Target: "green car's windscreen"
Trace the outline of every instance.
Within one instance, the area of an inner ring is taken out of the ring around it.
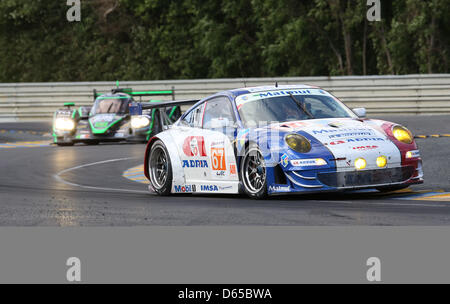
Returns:
[[[99,114],[123,114],[127,112],[128,107],[128,103],[133,100],[128,97],[125,98],[121,96],[121,97],[98,97],[91,112],[92,115]]]

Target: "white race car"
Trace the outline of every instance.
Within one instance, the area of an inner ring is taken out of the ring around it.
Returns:
[[[407,187],[412,184],[423,183],[422,159],[411,132],[401,125],[387,121],[367,119],[363,108],[351,110],[329,93],[319,88],[305,85],[244,88],[221,92],[198,101],[172,125],[150,139],[145,154],[145,173],[154,192],[160,195],[179,193],[226,193],[230,194],[245,193],[250,197],[260,199],[272,194],[285,194],[351,190],[365,188],[375,188],[381,191],[389,191]],[[156,105],[138,105],[137,109],[194,103],[194,101],[175,101]]]

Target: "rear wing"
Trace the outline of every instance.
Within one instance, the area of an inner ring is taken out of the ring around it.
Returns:
[[[175,91],[173,86],[171,90],[150,90],[138,91],[134,92],[132,88],[113,88],[111,91],[112,94],[120,93],[124,93],[129,95],[133,97],[140,97],[140,101],[142,102],[142,97],[147,96],[172,96],[172,100],[175,100]],[[106,93],[100,93],[95,89],[94,88],[93,93],[94,101],[100,96]]]
[[[171,114],[176,107],[186,105],[193,105],[199,101],[199,99],[194,99],[190,100],[185,100],[163,101],[154,101],[147,103],[139,103],[135,102],[130,104],[129,107],[130,115],[133,116],[138,115],[142,115],[143,110],[154,110],[159,109],[159,118],[163,129],[166,129],[175,122],[170,115],[167,110],[168,109],[172,108]]]

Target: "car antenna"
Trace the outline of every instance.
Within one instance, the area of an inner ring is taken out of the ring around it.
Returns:
[[[279,88],[278,87],[278,82],[276,82],[275,85],[275,87]]]

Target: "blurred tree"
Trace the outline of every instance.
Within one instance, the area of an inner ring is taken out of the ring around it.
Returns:
[[[367,1],[323,0],[305,1],[287,0],[82,0],[82,22],[67,22],[66,17],[67,1],[41,0],[1,0],[0,5],[0,82],[38,81],[76,81],[204,78],[213,77],[253,77],[427,73],[449,73],[450,21],[447,16],[450,11],[450,0],[414,0],[382,1],[382,22],[367,22],[366,17]]]

